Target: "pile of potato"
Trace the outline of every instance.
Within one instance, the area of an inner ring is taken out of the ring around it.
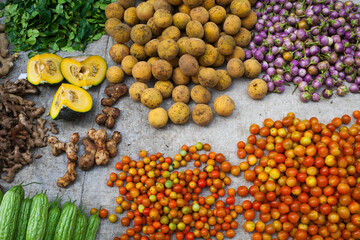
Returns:
[[[244,76],[253,78],[259,75],[261,71],[261,66],[255,59],[249,59],[244,62],[245,54],[243,47],[247,47],[251,39],[250,31],[255,25],[257,21],[257,16],[251,9],[251,5],[255,4],[256,0],[150,0],[142,2],[135,7],[136,0],[119,0],[108,5],[104,11],[108,19],[105,25],[106,31],[116,42],[109,51],[110,57],[122,67],[110,67],[107,76],[111,82],[121,82],[124,77],[124,73],[133,77],[136,81],[129,89],[130,96],[134,101],[139,102],[151,109],[148,116],[151,126],[158,128],[164,127],[169,119],[175,124],[185,124],[189,120],[191,112],[187,104],[192,100],[197,104],[192,111],[192,118],[195,123],[202,126],[208,125],[213,118],[213,110],[208,104],[212,98],[209,89],[222,91],[230,87],[232,80]],[[228,116],[232,114],[234,107],[234,101],[225,94],[214,100],[213,108],[219,116]],[[165,98],[172,98],[174,103],[167,111],[160,106]],[[215,69],[227,63],[226,70]],[[153,79],[156,81],[153,88],[148,85]],[[195,86],[190,89],[187,85],[192,82]]]

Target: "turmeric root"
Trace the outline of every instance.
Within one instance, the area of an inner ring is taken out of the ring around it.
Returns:
[[[121,140],[121,136],[120,132],[116,131],[113,134],[111,139],[107,139],[106,144],[106,148],[109,153],[110,157],[112,158],[116,156],[118,151],[117,150],[117,145]]]
[[[76,162],[73,162],[69,160],[67,163],[67,171],[64,176],[59,178],[57,182],[57,185],[62,188],[66,188],[70,183],[75,181],[77,177],[77,174],[75,169],[76,165]]]
[[[82,142],[85,148],[85,153],[80,157],[79,162],[79,168],[82,170],[86,171],[90,170],[92,166],[93,166],[95,161],[96,147],[94,143],[88,138],[83,138]]]
[[[106,146],[107,134],[105,130],[103,129],[96,130],[94,129],[90,129],[88,132],[88,136],[90,140],[94,141],[96,147],[95,162],[98,165],[105,165],[109,162],[110,158],[109,152],[107,151]]]
[[[70,137],[70,142],[66,143],[59,141],[57,137],[52,136],[48,138],[48,144],[51,146],[53,155],[56,156],[62,153],[62,152],[66,152],[67,157],[70,161],[75,162],[76,162],[78,158],[77,155],[78,148],[79,134],[77,133],[73,133]]]

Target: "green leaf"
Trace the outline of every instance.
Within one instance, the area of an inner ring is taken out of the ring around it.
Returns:
[[[99,40],[102,36],[104,34],[101,33],[96,34],[93,38],[93,40]]]
[[[71,52],[75,52],[76,50],[72,47],[64,47],[60,49],[63,51],[65,51],[71,53]]]
[[[27,41],[28,44],[33,45],[36,43],[36,37],[30,37]]]

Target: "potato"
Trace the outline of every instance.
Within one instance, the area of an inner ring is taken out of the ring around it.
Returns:
[[[203,66],[210,66],[214,64],[217,58],[218,52],[218,50],[210,44],[206,44],[205,48],[205,52],[203,54],[199,59],[199,64]]]
[[[142,45],[144,45],[152,39],[152,32],[150,27],[144,24],[136,24],[131,30],[130,36],[132,41],[135,43]]]
[[[221,54],[218,48],[216,48],[218,52],[218,53],[215,63],[211,66],[216,68],[222,66],[224,64],[225,60],[225,56]]]
[[[234,40],[235,40],[237,46],[243,47],[247,47],[249,44],[251,40],[251,34],[247,29],[243,28],[241,28],[239,33],[234,36]]]
[[[177,42],[177,46],[178,44],[179,51],[178,55],[181,56],[187,53],[186,50],[185,46],[187,41],[190,38],[186,37],[184,37],[180,38]]]
[[[194,84],[200,84],[199,81],[198,77],[200,70],[206,68],[203,66],[199,66],[199,68],[198,72],[194,75],[191,76],[191,79]]]
[[[172,98],[174,102],[182,102],[187,104],[189,102],[190,98],[190,91],[188,87],[184,85],[179,85],[175,87],[172,92]]]
[[[162,41],[161,41],[158,46],[158,54],[160,58],[170,61],[177,57],[179,50],[177,43],[173,40],[171,39],[167,39]]]
[[[167,124],[168,120],[168,116],[167,111],[163,108],[155,108],[148,113],[148,120],[151,126],[158,129],[163,127]]]
[[[199,21],[193,20],[186,25],[186,33],[189,38],[203,38],[204,34],[204,29],[202,25]]]
[[[236,79],[237,78],[241,78],[244,74],[244,66],[243,62],[240,59],[234,58],[229,60],[227,64],[227,71],[231,77]]]
[[[242,26],[242,27],[247,29],[250,30],[254,28],[255,24],[256,24],[258,19],[256,13],[252,11],[250,11],[249,15],[241,20]]]
[[[147,43],[145,44],[144,48],[145,54],[149,57],[153,57],[158,56],[157,49],[160,42],[158,39],[153,39],[151,40]]]
[[[146,53],[145,52],[145,47],[142,45],[136,44],[138,43],[133,43],[130,48],[130,54],[135,57],[139,60],[142,61],[146,59],[147,57]]]
[[[224,32],[230,35],[234,35],[238,33],[239,32],[242,25],[242,22],[238,16],[230,14],[231,15],[228,15],[224,22],[223,27]]]
[[[235,105],[234,101],[228,96],[226,95],[221,95],[215,99],[214,104],[213,106],[215,111],[218,115],[226,117],[227,116],[231,115],[233,112]]]
[[[179,60],[179,66],[181,70],[185,75],[190,76],[194,75],[198,72],[199,68],[199,65],[197,60],[196,59],[196,58],[189,54],[184,54],[186,55],[181,56]]]
[[[213,43],[217,41],[219,39],[220,35],[220,31],[218,26],[213,22],[207,22],[204,26],[204,40],[208,43]]]
[[[219,79],[219,81],[215,88],[216,89],[220,91],[222,91],[230,87],[232,83],[232,80],[230,76],[226,70],[218,69],[220,70],[216,70],[216,73]]]
[[[236,15],[241,18],[247,17],[251,10],[251,5],[248,0],[233,0],[230,5],[230,10],[232,14]]]
[[[131,29],[130,28],[127,24],[120,23],[115,26],[114,26],[112,30],[111,30],[113,38],[117,43],[127,43],[130,39],[130,33]]]
[[[127,9],[131,7],[135,7],[136,3],[136,0],[118,0],[118,3],[125,9]]]
[[[151,65],[148,63],[144,61],[140,61],[133,66],[132,71],[132,75],[135,79],[136,80],[140,82],[147,82],[151,80],[152,74],[151,69]]]
[[[156,37],[161,35],[163,30],[164,29],[157,27],[159,26],[156,26],[154,19],[154,17],[150,18],[147,22],[147,26],[149,26],[152,32],[152,35]]]
[[[208,22],[209,18],[209,14],[207,10],[203,7],[195,7],[197,8],[193,8],[190,12],[190,16],[192,20],[194,20],[198,21],[203,25]]]
[[[244,70],[244,75],[249,78],[255,78],[259,76],[262,70],[261,65],[257,60],[253,59],[249,59],[244,62],[244,66],[245,72]]]
[[[122,63],[120,62],[124,59],[123,58],[129,55],[129,47],[123,44],[116,43],[110,48],[109,53],[109,54],[112,60],[118,63]]]
[[[188,14],[179,12],[180,13],[176,13],[173,17],[173,25],[177,27],[177,28],[182,30],[185,29],[187,24],[191,21],[191,17]]]
[[[220,24],[225,21],[226,15],[226,9],[221,6],[215,6],[210,9],[209,10],[209,15],[210,21],[215,23],[216,24]]]
[[[193,87],[190,94],[192,100],[198,104],[207,104],[211,99],[211,93],[204,87],[200,85],[197,85]]]
[[[154,8],[152,4],[148,2],[141,2],[136,8],[136,14],[139,20],[140,19],[142,21],[146,21],[153,17],[154,13]]]
[[[172,23],[172,16],[170,12],[170,11],[164,9],[160,9],[156,11],[154,15],[154,19],[156,26],[160,27],[161,28],[165,28],[171,25]]]
[[[172,78],[173,82],[177,85],[185,85],[189,83],[190,81],[190,77],[186,75],[181,71],[180,67],[177,67],[176,69],[175,67]]]
[[[135,82],[130,86],[129,91],[130,97],[136,102],[140,102],[141,100],[141,95],[144,90],[148,88],[148,86],[144,83],[139,82]]]
[[[185,49],[187,53],[192,55],[195,56],[201,56],[205,51],[206,47],[205,43],[202,39],[196,38],[190,38],[186,41],[185,45]]]
[[[129,55],[125,57],[124,57],[122,61],[121,62],[121,66],[125,74],[130,75],[132,75],[132,70],[133,66],[139,61],[133,56]]]
[[[179,12],[188,14],[189,16],[191,9],[191,7],[187,6],[189,5],[183,4],[179,6],[178,9]]]
[[[184,3],[183,2],[182,0],[181,0],[167,0],[167,2],[171,4],[173,6],[179,6]]]
[[[228,61],[233,58],[237,58],[241,60],[242,61],[246,60],[245,59],[245,52],[241,47],[237,46],[236,46],[234,51],[233,54],[226,56],[227,61]]]
[[[169,4],[167,0],[155,0],[154,7],[155,11],[159,10],[161,9],[166,10],[170,12],[172,12],[172,10],[173,10],[171,5]]]
[[[192,112],[192,118],[194,122],[198,125],[202,126],[206,126],[209,125],[213,118],[213,113],[211,107],[205,104],[197,104],[194,108]]]
[[[124,11],[123,7],[118,3],[114,2],[109,4],[105,7],[105,15],[107,19],[113,18],[117,18],[117,19],[121,20],[123,19]]]
[[[106,77],[109,82],[112,83],[121,83],[123,81],[124,77],[124,73],[120,66],[112,66],[110,67],[109,67],[106,73]]]
[[[148,108],[152,109],[156,108],[160,106],[163,100],[162,96],[159,90],[158,90],[154,88],[146,88],[148,89],[144,89],[141,95],[141,103]]]
[[[109,36],[113,36],[114,34],[114,30],[113,30],[116,25],[123,22],[120,22],[122,21],[116,18],[109,18],[105,23],[105,27],[106,31]]]
[[[159,59],[152,64],[152,74],[157,80],[164,81],[170,79],[172,75],[173,69],[172,65],[167,61],[162,59]]]
[[[248,86],[248,95],[253,99],[257,100],[261,99],[266,96],[268,89],[267,83],[264,80],[260,79],[255,79],[251,81]]]
[[[155,89],[159,90],[161,94],[164,99],[171,97],[172,93],[172,92],[174,88],[173,83],[172,85],[171,81],[157,81],[154,86]]]
[[[177,125],[181,125],[187,123],[189,119],[190,114],[190,110],[188,106],[184,103],[180,102],[176,102],[170,107],[168,111],[168,115],[170,119],[173,123]]]
[[[148,63],[152,66],[154,62],[160,59],[159,57],[152,57],[148,59],[147,62]]]
[[[216,0],[216,2],[217,4],[222,6],[226,6],[230,4],[232,0]]]
[[[215,0],[203,0],[203,2],[202,6],[207,10],[208,10],[215,6]]]
[[[167,28],[163,30],[161,37],[162,37],[162,40],[171,39],[175,41],[177,41],[180,37],[181,33],[179,29],[177,27],[173,26],[171,26],[167,27]]]
[[[217,43],[217,46],[221,54],[225,56],[231,55],[234,51],[236,46],[236,43],[233,37],[229,35],[223,35],[222,37],[221,35]]]
[[[136,10],[135,7],[130,7],[126,9],[124,13],[124,22],[128,24],[129,26],[133,26],[139,23],[140,21],[136,14]]]
[[[212,88],[216,86],[219,80],[216,74],[216,73],[215,69],[211,68],[205,68],[201,70],[200,70],[198,78],[201,85],[205,87]]]
[[[193,8],[201,5],[203,0],[183,0],[183,3],[187,5],[188,6]]]

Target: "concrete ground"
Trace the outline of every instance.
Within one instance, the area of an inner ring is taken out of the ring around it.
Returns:
[[[236,156],[237,142],[241,140],[246,141],[249,126],[253,123],[262,124],[264,118],[281,119],[289,112],[294,112],[299,119],[307,119],[316,115],[321,122],[328,123],[336,116],[340,117],[344,114],[350,114],[355,110],[359,109],[360,94],[349,94],[344,97],[333,96],[330,100],[323,100],[318,103],[300,103],[298,90],[293,94],[294,86],[288,86],[284,94],[271,94],[259,101],[251,100],[247,94],[247,86],[250,80],[244,78],[234,80],[232,86],[223,92],[211,90],[212,94],[211,106],[216,97],[223,94],[230,96],[235,102],[236,106],[232,115],[226,118],[214,114],[214,119],[208,127],[201,127],[190,121],[181,127],[170,123],[164,128],[157,130],[149,126],[147,119],[148,109],[139,103],[135,103],[128,96],[121,98],[115,106],[122,111],[114,129],[122,133],[122,142],[118,145],[119,152],[118,156],[111,160],[110,164],[104,167],[96,166],[87,172],[78,170],[78,180],[65,189],[59,188],[56,184],[57,179],[65,174],[67,160],[65,155],[54,157],[49,146],[35,151],[43,156],[32,164],[20,170],[12,184],[7,184],[0,180],[0,184],[4,186],[6,190],[13,185],[23,182],[42,182],[42,185],[35,184],[25,187],[26,194],[33,195],[45,189],[50,200],[54,200],[58,194],[65,203],[68,199],[75,200],[78,205],[82,202],[87,214],[92,207],[104,207],[114,214],[116,205],[115,198],[119,195],[116,187],[110,188],[105,185],[111,172],[118,172],[114,167],[115,163],[121,160],[122,156],[127,155],[138,161],[138,152],[143,149],[151,153],[161,152],[171,157],[178,152],[183,144],[191,145],[197,142],[209,143],[214,151],[223,153],[232,164],[239,164],[240,160]],[[58,136],[60,140],[67,141],[70,135],[77,131],[83,138],[89,128],[100,128],[94,121],[95,115],[101,111],[100,99],[105,96],[103,92],[108,83],[106,79],[101,85],[90,89],[89,93],[93,96],[94,104],[92,110],[80,118],[74,121],[56,120],[60,132]],[[84,55],[99,55],[105,58],[109,66],[116,65],[109,56],[108,52],[114,41],[107,36],[103,36],[100,40],[88,46],[84,53],[74,53],[58,52],[61,57]],[[122,227],[119,221],[115,224],[103,219],[96,239],[109,240],[124,233],[126,228]],[[48,114],[54,94],[59,85],[54,86],[44,85],[39,87],[41,94],[34,98],[38,106],[44,105]],[[20,57],[16,60],[15,65],[8,77],[13,80],[17,79],[21,73],[25,73],[28,60],[26,53],[20,53]],[[232,183],[230,187],[236,188],[241,185],[247,185],[242,174],[238,177],[232,177]],[[237,231],[236,239],[251,238],[240,226]],[[168,99],[161,106],[168,109],[173,101]],[[124,82],[128,87],[133,83],[134,79],[127,77]],[[245,220],[240,216],[238,220],[241,226]],[[241,203],[244,199],[236,198],[236,204]],[[81,155],[84,151],[82,144],[78,154]],[[50,116],[44,114],[44,118],[51,122]],[[194,103],[190,102],[190,108],[194,108]],[[126,213],[117,216],[121,219]]]

